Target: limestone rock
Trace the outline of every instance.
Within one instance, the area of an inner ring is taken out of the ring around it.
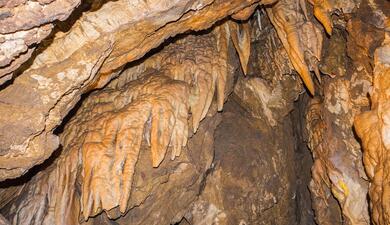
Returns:
[[[140,58],[146,53],[159,45],[167,38],[186,31],[205,29],[209,27],[215,22],[249,5],[256,1],[244,2],[237,0],[231,2],[219,1],[173,1],[168,4],[164,1],[148,2],[138,1],[132,2],[122,0],[106,2],[98,10],[86,12],[80,17],[67,33],[57,32],[53,38],[52,42],[42,53],[37,56],[30,67],[14,80],[12,85],[1,91],[0,98],[0,114],[5,115],[15,115],[1,119],[0,132],[5,135],[0,136],[1,151],[0,162],[0,180],[17,177],[23,174],[31,167],[42,162],[49,157],[59,143],[58,138],[52,131],[58,126],[69,111],[77,102],[82,94],[91,89],[104,86],[117,73],[113,73],[126,63]]]
[[[315,210],[317,222],[323,224],[335,224],[337,219],[337,223],[341,223],[337,211],[339,203],[344,224],[370,224],[367,196],[368,188],[367,178],[362,161],[362,151],[353,129],[353,118],[366,110],[370,103],[368,97],[371,88],[372,74],[371,63],[374,50],[383,38],[383,31],[374,26],[373,17],[362,19],[366,15],[372,13],[373,9],[366,2],[361,4],[355,15],[347,21],[346,26],[348,33],[347,40],[341,30],[334,30],[334,35],[325,46],[338,46],[335,50],[340,52],[338,58],[333,55],[326,55],[331,51],[326,51],[323,60],[323,65],[334,65],[339,69],[333,78],[325,77],[322,84],[323,90],[322,98],[312,99],[307,116],[307,122],[309,137],[309,146],[312,151],[315,160],[312,169],[313,177],[310,187],[313,198],[313,206]],[[370,31],[362,40],[361,36],[363,30]],[[341,55],[349,56],[350,61]],[[334,200],[338,200],[338,205]]]
[[[17,0],[13,0],[9,1],[2,1],[0,4],[0,85],[9,80],[13,77],[13,72],[31,57],[32,53],[40,42],[50,34],[54,26],[52,23],[57,20],[63,21],[68,18],[72,11],[80,4],[80,0],[53,0],[45,1]]]
[[[147,0],[96,0],[0,0],[0,224],[94,224],[98,225],[127,224],[281,224],[313,225],[315,217],[317,224],[375,225],[390,224],[387,157],[388,143],[389,93],[390,12],[389,2],[381,0],[309,0],[310,5],[304,0]]]
[[[276,32],[269,21],[262,19],[262,31],[270,34],[266,37],[262,36],[261,33],[253,33],[251,37],[251,54],[250,58],[253,63],[248,67],[248,77],[239,76],[234,89],[234,93],[239,99],[238,103],[242,106],[254,117],[261,120],[271,126],[276,126],[279,122],[283,120],[286,115],[290,113],[293,108],[293,103],[302,91],[302,86],[296,78],[293,67],[289,62],[287,53],[282,44],[278,39]]]

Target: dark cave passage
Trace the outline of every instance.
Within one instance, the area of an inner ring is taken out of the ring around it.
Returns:
[[[208,206],[215,205],[219,208],[223,208],[225,213],[229,215],[228,219],[231,224],[299,224],[304,225],[315,224],[313,213],[310,202],[310,193],[308,187],[310,179],[310,169],[312,164],[310,152],[300,138],[295,127],[304,126],[304,121],[293,118],[294,111],[282,121],[275,126],[265,126],[262,121],[254,118],[237,103],[238,99],[233,97],[225,105],[222,115],[222,120],[215,133],[215,154],[213,171],[207,178],[205,190],[200,197],[200,202],[207,202]],[[203,224],[199,221],[205,218],[201,215],[196,215],[193,224]],[[212,224],[211,220],[204,224]]]

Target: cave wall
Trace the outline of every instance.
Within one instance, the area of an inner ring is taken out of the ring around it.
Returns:
[[[376,9],[385,7],[380,7],[375,3],[362,1],[355,13],[346,18],[337,18],[332,36],[325,43],[325,49],[323,59],[320,66],[320,70],[329,75],[322,80],[322,95],[311,99],[310,105],[307,112],[307,118],[309,137],[309,145],[314,157],[314,165],[312,169],[313,176],[310,188],[313,195],[313,205],[316,212],[317,223],[324,224],[370,224],[369,209],[369,204],[367,196],[369,181],[366,175],[362,158],[363,152],[354,128],[354,118],[371,107],[369,97],[371,93],[373,75],[372,71],[374,50],[380,45],[384,37],[384,17],[374,15],[382,14]],[[340,216],[336,217],[337,213],[337,209],[341,210]]]
[[[205,187],[202,191],[197,201],[193,203],[191,208],[184,218],[191,224],[304,224],[304,221],[298,221],[297,215],[300,210],[311,210],[311,208],[303,209],[296,206],[298,188],[295,183],[296,175],[294,166],[295,162],[294,156],[295,138],[292,133],[292,124],[288,116],[275,127],[264,127],[261,121],[251,116],[233,99],[226,104],[222,117],[222,121],[215,133],[215,149],[214,166],[206,179]],[[283,133],[283,136],[278,136],[277,133]]]

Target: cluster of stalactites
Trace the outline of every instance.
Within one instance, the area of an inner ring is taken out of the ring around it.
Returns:
[[[318,68],[318,64],[321,59],[322,41],[322,31],[309,20],[305,0],[279,0],[277,1],[261,1],[262,4],[272,4],[268,7],[266,7],[267,13],[278,34],[281,41],[286,50],[293,65],[302,79],[309,92],[314,95],[315,91],[314,84],[309,71],[314,71],[317,78],[321,83],[320,73]],[[246,74],[250,51],[250,28],[247,22],[240,23],[228,22],[228,29],[240,59],[244,74]],[[334,7],[330,1],[326,0],[313,0],[309,1],[313,6],[314,15],[323,25],[329,36],[332,32],[333,25],[330,17]],[[256,10],[257,4],[254,4],[233,15],[232,18],[238,20],[247,20],[252,13]]]
[[[172,160],[180,154],[188,139],[191,125],[195,133],[200,122],[207,114],[212,104],[215,93],[217,93],[216,109],[221,110],[224,102],[229,70],[227,61],[228,39],[217,29],[210,34],[199,36],[188,36],[169,45],[143,63],[143,69],[127,83],[108,87],[90,95],[84,102],[74,118],[70,121],[61,137],[64,148],[62,156],[52,166],[35,177],[25,188],[32,195],[39,196],[34,203],[24,204],[29,198],[20,199],[14,203],[14,220],[21,224],[53,223],[58,224],[78,224],[78,217],[73,210],[79,210],[85,221],[105,210],[110,218],[118,216],[116,208],[123,214],[127,211],[136,164],[143,143],[150,146],[152,166],[157,167],[165,157],[166,153],[170,149]],[[40,218],[22,217],[32,211]],[[55,209],[47,211],[47,206]]]
[[[62,137],[64,153],[49,170],[43,172],[27,185],[32,194],[38,194],[43,197],[32,204],[23,204],[28,198],[15,206],[15,212],[28,212],[33,207],[35,214],[43,217],[22,222],[23,214],[15,214],[16,221],[26,224],[34,224],[42,221],[63,223],[63,217],[74,215],[70,206],[74,204],[80,209],[85,220],[104,210],[108,212],[118,206],[122,214],[127,210],[135,167],[143,139],[151,146],[152,164],[156,168],[165,157],[168,147],[172,147],[171,159],[179,156],[182,148],[186,145],[190,126],[195,133],[201,120],[206,117],[212,104],[215,93],[217,94],[216,109],[221,110],[226,97],[226,87],[229,72],[228,59],[228,47],[231,39],[237,51],[244,73],[246,73],[250,54],[250,24],[229,21],[215,28],[210,36],[189,36],[165,47],[162,51],[146,60],[144,66],[161,72],[136,76],[139,80],[133,81],[119,89],[106,89],[89,97],[75,118],[68,125]],[[319,54],[322,40],[317,28],[307,20],[301,27],[302,16],[291,17],[292,12],[300,11],[290,2],[281,0],[268,9],[268,14],[294,65],[310,92],[314,93],[314,88],[309,72],[309,68],[316,70],[316,62],[320,60]],[[251,9],[232,16],[237,19],[246,19],[254,11]],[[76,192],[77,182],[81,182],[81,197]],[[47,207],[56,208],[46,212]],[[187,123],[191,115],[192,124]]]
[[[174,80],[184,81],[189,86],[189,101],[192,125],[192,130],[195,134],[199,126],[200,121],[205,118],[212,104],[214,96],[216,95],[216,103],[218,111],[222,110],[223,104],[226,99],[226,88],[227,76],[229,72],[229,67],[227,63],[228,58],[229,36],[229,32],[226,25],[222,25],[215,28],[211,34],[202,36],[196,35],[190,35],[182,40],[178,40],[173,44],[167,46],[159,53],[149,58],[145,61],[141,71],[145,71],[149,69],[159,70]],[[140,77],[128,74],[131,80]]]
[[[270,19],[276,30],[281,41],[285,48],[294,67],[299,74],[310,93],[314,95],[315,91],[314,84],[310,74],[310,70],[313,70],[318,78],[320,79],[318,64],[321,58],[322,40],[322,34],[319,28],[307,19],[306,7],[305,4],[298,4],[298,0],[281,0],[268,9],[267,7],[267,12]],[[300,1],[301,3],[305,1]]]
[[[189,127],[188,121],[191,114],[192,128],[195,134],[201,120],[206,117],[212,103],[216,91],[217,94],[217,108],[221,111],[225,98],[225,89],[228,70],[227,61],[227,52],[228,44],[227,39],[215,31],[213,35],[208,35],[203,38],[196,36],[189,36],[172,44],[167,46],[160,52],[146,61],[145,64],[149,71],[158,71],[164,75],[159,75],[154,72],[141,74],[136,81],[129,82],[134,86],[127,89],[121,99],[112,99],[114,110],[111,114],[106,113],[97,117],[87,129],[88,131],[82,145],[82,159],[83,177],[81,202],[84,219],[97,214],[104,210],[110,210],[118,206],[122,214],[126,211],[135,167],[143,138],[151,146],[152,164],[155,168],[160,165],[166,154],[168,146],[172,146],[171,160],[180,155],[181,150],[187,143]],[[105,111],[110,103],[106,102],[93,110]],[[115,194],[107,196],[106,193],[113,188]],[[106,161],[103,168],[102,161]],[[109,97],[105,95],[102,99]],[[125,107],[120,105],[125,103]]]
[[[168,146],[172,146],[171,160],[180,155],[181,150],[187,143],[188,126],[187,122],[188,116],[188,87],[182,82],[173,80],[166,76],[153,74],[141,79],[136,86],[125,91],[126,95],[115,98],[114,104],[97,106],[94,110],[104,110],[108,107],[113,107],[112,111],[106,111],[101,115],[97,114],[93,115],[94,119],[86,126],[85,139],[81,147],[82,159],[82,172],[83,180],[82,184],[81,209],[85,219],[99,213],[102,209],[109,210],[118,206],[123,214],[126,211],[135,167],[144,136],[151,147],[152,159],[152,165],[156,167],[160,164],[167,152]],[[130,101],[126,104],[121,103]]]

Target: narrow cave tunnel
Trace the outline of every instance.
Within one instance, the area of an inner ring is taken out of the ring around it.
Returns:
[[[9,0],[0,4],[0,225],[74,225],[78,224],[93,225],[262,225],[390,225],[389,173],[387,155],[390,145],[390,3],[385,0],[249,0],[211,0],[151,1]]]

